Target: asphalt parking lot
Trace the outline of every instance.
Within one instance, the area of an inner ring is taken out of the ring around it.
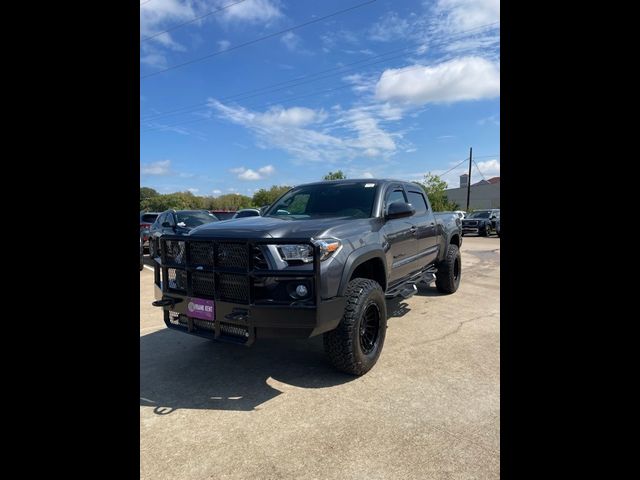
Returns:
[[[140,272],[140,443],[141,479],[499,479],[500,388],[499,349],[500,238],[464,236],[462,250],[463,271],[460,289],[454,295],[440,295],[434,287],[422,287],[414,297],[392,304],[385,345],[376,367],[359,379],[335,371],[325,359],[320,336],[306,341],[260,340],[251,348],[217,343],[165,329],[160,309],[150,306],[153,299],[153,272],[147,268]]]

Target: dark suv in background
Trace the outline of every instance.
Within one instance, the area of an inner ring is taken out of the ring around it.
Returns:
[[[500,209],[488,209],[486,210],[477,210],[466,215],[466,216],[462,221],[462,226],[463,234],[474,233],[484,236],[490,236],[496,229],[496,222],[500,217]]]
[[[220,221],[217,217],[205,210],[167,210],[159,215],[149,231],[149,252],[151,257],[156,257],[159,245],[158,241],[161,236],[165,234],[176,235],[185,235],[190,232],[193,228],[206,224]]]

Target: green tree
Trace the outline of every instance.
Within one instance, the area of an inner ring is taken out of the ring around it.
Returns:
[[[325,180],[332,180],[345,179],[347,178],[345,174],[340,170],[339,170],[335,172],[330,172],[322,178]]]
[[[140,187],[140,211],[150,210],[149,209],[148,203],[151,199],[160,195],[155,189],[148,187]]]
[[[243,208],[247,208],[252,206],[252,201],[251,197],[239,194],[232,193],[219,196],[206,201],[207,209],[212,210],[232,210],[234,211]]]
[[[268,190],[263,188],[258,190],[253,196],[253,203],[256,207],[260,207],[271,204],[284,193],[291,189],[291,186],[280,186],[274,185]]]
[[[434,211],[444,211],[459,210],[457,203],[448,200],[446,193],[447,183],[440,178],[440,177],[429,172],[424,177],[423,182],[414,182],[421,186],[427,195],[430,203]]]

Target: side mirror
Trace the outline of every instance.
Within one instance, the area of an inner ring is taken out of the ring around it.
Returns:
[[[167,221],[166,221],[162,223],[162,227],[164,228],[168,228],[171,227],[171,224]]]
[[[392,219],[408,217],[415,213],[415,209],[409,204],[401,201],[391,203],[388,207],[387,212],[385,216],[386,219]]]

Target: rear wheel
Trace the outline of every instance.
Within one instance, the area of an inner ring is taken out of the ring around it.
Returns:
[[[454,293],[459,287],[461,276],[461,258],[458,246],[450,243],[445,260],[438,266],[438,270],[436,274],[436,286],[439,292],[449,294]]]
[[[346,291],[347,302],[342,320],[336,329],[325,333],[323,338],[324,348],[332,364],[339,370],[354,375],[362,375],[370,370],[376,363],[380,355],[386,334],[387,322],[387,316],[386,305],[383,291],[378,283],[370,279],[356,278],[349,282]]]

